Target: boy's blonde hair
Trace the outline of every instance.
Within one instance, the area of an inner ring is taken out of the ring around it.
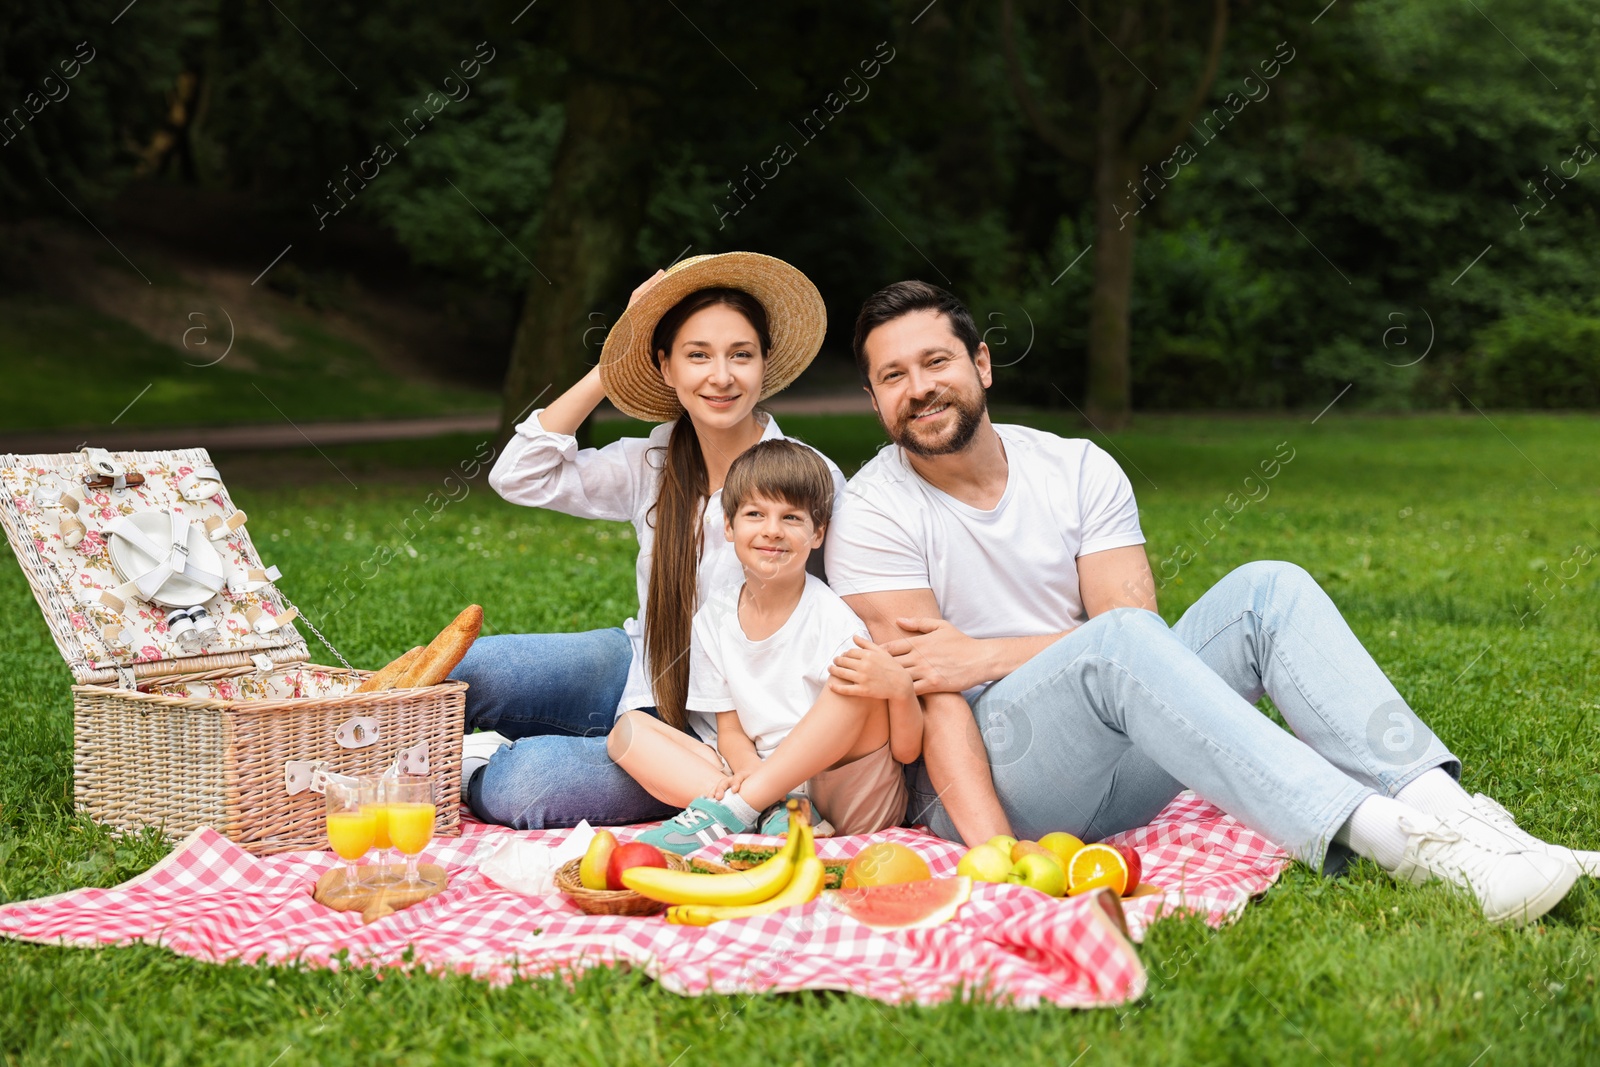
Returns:
[[[792,440],[777,438],[759,442],[737,457],[728,470],[722,492],[722,502],[726,518],[731,522],[739,508],[753,496],[759,495],[783,501],[791,506],[808,512],[816,528],[821,529],[830,523],[835,489],[831,473],[825,461],[814,449]]]

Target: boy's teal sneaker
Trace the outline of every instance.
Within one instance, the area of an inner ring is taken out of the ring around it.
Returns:
[[[770,836],[786,836],[789,828],[789,815],[787,805],[788,799],[796,799],[809,804],[808,798],[801,794],[791,794],[762,812],[759,833]],[[813,808],[813,831],[816,836],[830,836],[833,832],[833,827],[826,820],[818,819]]]
[[[658,828],[644,832],[634,839],[680,855],[686,855],[729,835],[748,832],[751,828],[724,805],[707,797],[698,797],[679,815],[666,821]]]
[[[789,826],[789,815],[787,804],[788,799],[806,799],[796,794],[791,794],[765,810],[760,821],[759,833],[770,836],[786,836]]]

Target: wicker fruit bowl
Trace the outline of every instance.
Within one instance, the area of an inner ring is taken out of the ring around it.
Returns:
[[[663,912],[667,905],[630,890],[594,890],[583,887],[579,877],[580,859],[573,859],[562,865],[554,875],[555,887],[567,895],[584,913],[600,915],[647,916]],[[687,860],[675,854],[666,853],[669,869],[688,870],[711,874],[732,872],[732,868],[713,862],[699,859]]]

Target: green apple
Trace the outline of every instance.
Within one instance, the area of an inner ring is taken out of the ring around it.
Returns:
[[[1006,878],[1007,882],[1028,886],[1054,897],[1064,896],[1066,889],[1065,874],[1059,862],[1052,857],[1036,853],[1025,854],[1012,868]]]

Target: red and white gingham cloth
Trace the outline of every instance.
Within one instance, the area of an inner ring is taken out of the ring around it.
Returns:
[[[313,884],[337,859],[321,851],[256,858],[209,829],[197,830],[151,870],[118,887],[85,889],[0,907],[0,935],[27,941],[88,947],[143,942],[206,961],[291,962],[335,967],[334,955],[348,949],[350,962],[460,971],[494,982],[622,962],[642,969],[666,988],[684,995],[838,989],[892,1003],[935,1003],[956,995],[979,995],[1018,1006],[1108,1007],[1141,995],[1146,976],[1134,949],[1100,907],[1087,897],[1057,900],[1019,886],[979,884],[953,921],[925,930],[879,933],[858,924],[821,899],[799,909],[702,928],[672,926],[661,919],[585,915],[559,893],[537,899],[503,890],[479,873],[472,861],[513,830],[464,821],[462,838],[436,840],[424,858],[448,868],[451,886],[435,897],[364,927],[358,914],[334,912],[312,900]],[[1194,796],[1184,793],[1147,826],[1117,837],[1139,849],[1147,879],[1168,892],[1123,902],[1135,939],[1160,915],[1186,909],[1219,926],[1272,884],[1289,861],[1286,853]],[[920,852],[936,876],[951,876],[964,850],[920,831],[898,828],[870,836],[819,840],[823,858],[851,856],[869,840],[896,840]],[[529,840],[558,843],[567,830],[520,832]],[[716,859],[728,845],[719,842],[702,853]]]

